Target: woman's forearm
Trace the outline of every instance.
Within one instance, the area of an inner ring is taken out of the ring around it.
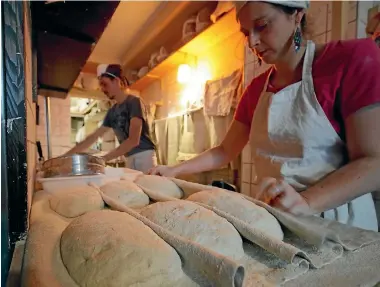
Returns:
[[[115,149],[111,151],[103,157],[106,162],[116,158],[122,156],[126,154],[139,144],[139,140],[138,142],[134,141],[129,138],[125,141]]]
[[[231,161],[228,155],[224,150],[222,146],[218,146],[206,151],[199,155],[187,161],[181,163],[173,167],[177,175],[183,175],[203,172],[208,171],[219,168]]]
[[[110,128],[103,126],[101,126],[81,142],[79,143],[65,154],[66,155],[71,155],[76,153],[81,152],[89,148],[93,143],[97,141],[97,139],[106,133]]]
[[[96,137],[92,137],[90,136],[83,141],[79,143],[66,153],[65,155],[71,155],[77,153],[82,152],[87,149],[95,142],[97,138]]]
[[[380,157],[364,157],[356,160],[337,170],[315,185],[300,193],[308,203],[311,209],[317,213],[323,212],[330,209],[335,208],[352,200],[360,196],[373,191],[380,190]]]

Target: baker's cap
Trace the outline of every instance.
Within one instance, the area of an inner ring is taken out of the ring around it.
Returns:
[[[124,83],[128,85],[128,81],[124,75],[123,76],[123,71],[121,65],[117,64],[99,64],[97,68],[97,76],[98,78],[103,76],[106,75],[110,76],[114,78],[118,78],[122,80]]]

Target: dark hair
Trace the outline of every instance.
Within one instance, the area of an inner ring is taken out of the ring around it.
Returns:
[[[292,15],[296,12],[302,11],[304,9],[300,8],[297,8],[285,6],[280,4],[275,4],[271,3],[269,4],[273,6],[277,9],[288,15]],[[306,21],[306,16],[305,14],[301,20],[301,27],[302,33],[307,37],[312,35],[311,30],[308,24],[309,24],[307,20]]]
[[[110,79],[112,80],[116,78],[119,78],[121,81],[124,87],[130,86],[129,85],[129,83],[127,79],[123,74],[123,71],[121,65],[117,64],[109,64],[106,70],[107,73],[102,74],[101,77],[105,77]],[[111,74],[108,74],[109,73]],[[113,75],[115,76],[112,76]]]

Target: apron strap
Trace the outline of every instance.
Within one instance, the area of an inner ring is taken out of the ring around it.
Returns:
[[[302,79],[305,80],[312,80],[312,66],[315,54],[315,43],[312,41],[308,40],[306,49],[304,61],[302,75]]]

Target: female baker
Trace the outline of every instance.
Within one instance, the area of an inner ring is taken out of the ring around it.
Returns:
[[[307,40],[307,25],[305,14],[310,1],[250,1],[237,4],[239,22],[251,48],[262,61],[273,65],[270,69],[254,79],[243,94],[230,128],[223,142],[219,145],[190,160],[171,167],[161,166],[152,169],[149,173],[172,177],[215,169],[226,164],[236,157],[248,142],[251,146],[258,178],[261,182],[260,187],[254,197],[267,202],[276,207],[294,214],[315,214],[347,224],[370,230],[377,230],[377,220],[371,192],[380,189],[380,51],[371,39],[330,42],[320,46]]]

